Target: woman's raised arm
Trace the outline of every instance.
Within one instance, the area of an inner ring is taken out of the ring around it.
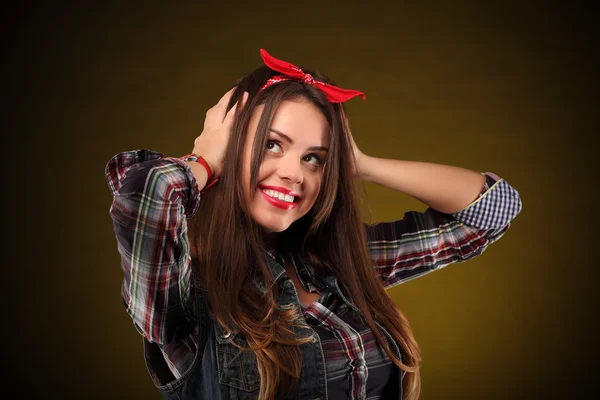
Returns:
[[[123,270],[122,297],[126,308],[138,331],[151,342],[165,344],[188,333],[185,322],[193,319],[191,284],[190,280],[191,268],[186,220],[196,212],[200,199],[199,189],[192,172],[183,160],[169,158],[163,158],[161,154],[144,149],[117,154],[106,166],[106,178],[113,197],[110,213],[121,259],[121,266]]]

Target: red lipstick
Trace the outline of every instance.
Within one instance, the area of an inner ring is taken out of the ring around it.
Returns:
[[[268,202],[272,205],[278,208],[290,211],[294,209],[298,204],[301,199],[298,195],[288,189],[283,188],[279,187],[267,186],[259,186],[260,193],[265,199]],[[295,197],[293,203],[286,202],[270,196],[266,194],[263,190],[260,189],[273,190]]]
[[[273,186],[259,185],[259,188],[261,188],[269,190],[274,190],[280,192],[284,194],[289,195],[296,197],[295,201],[296,200],[300,200],[301,198],[298,194],[289,189],[283,187]]]

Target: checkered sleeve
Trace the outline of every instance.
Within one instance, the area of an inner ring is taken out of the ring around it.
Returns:
[[[412,211],[405,213],[402,220],[365,225],[368,241],[370,255],[376,272],[386,289],[444,267],[452,263],[463,262],[483,253],[489,245],[501,238],[509,228],[512,220],[520,213],[522,206],[518,192],[504,180],[491,172],[487,172],[485,185],[477,199],[458,213],[446,214],[429,208],[423,212]]]
[[[199,195],[193,174],[184,162],[173,158],[162,158],[162,154],[143,150],[119,153],[106,166],[106,178],[114,198],[109,211],[112,220],[124,275],[121,292],[126,309],[138,331],[148,340],[160,344],[166,344],[189,333],[189,321],[193,318],[191,284],[191,263],[187,233],[186,217],[192,215],[198,206]]]

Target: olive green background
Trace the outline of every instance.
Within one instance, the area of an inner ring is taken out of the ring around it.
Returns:
[[[368,155],[453,165],[500,175],[520,193],[524,208],[505,236],[480,256],[390,289],[389,294],[409,319],[422,350],[423,399],[588,398],[595,377],[597,336],[591,325],[597,318],[597,264],[590,255],[598,241],[594,192],[596,182],[594,137],[598,132],[597,64],[593,55],[592,8],[532,2],[394,2],[324,1],[320,3],[240,3],[210,1],[180,5],[117,2],[71,7],[56,4],[22,3],[3,12],[6,117],[4,171],[10,177],[4,192],[7,213],[4,290],[8,295],[4,333],[5,373],[2,391],[20,398],[160,399],[144,366],[141,340],[123,307],[120,295],[122,274],[108,210],[112,201],[104,176],[105,163],[117,152],[145,147],[172,156],[188,154],[202,127],[205,113],[237,78],[260,65],[259,47],[287,61],[317,69],[333,78],[340,86],[365,91],[368,100],[355,99],[346,104],[357,145]],[[372,221],[400,219],[406,210],[424,210],[426,206],[402,193],[366,184]]]

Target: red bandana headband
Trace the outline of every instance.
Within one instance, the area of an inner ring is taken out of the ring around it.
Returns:
[[[306,74],[298,67],[290,63],[275,58],[268,54],[266,50],[260,48],[260,53],[265,65],[275,71],[285,75],[277,75],[272,77],[259,89],[262,90],[271,85],[278,82],[290,80],[297,80],[314,86],[320,89],[326,96],[329,101],[333,103],[339,103],[344,102],[354,97],[361,96],[364,100],[366,97],[363,93],[359,91],[340,88],[314,79],[311,74]]]

